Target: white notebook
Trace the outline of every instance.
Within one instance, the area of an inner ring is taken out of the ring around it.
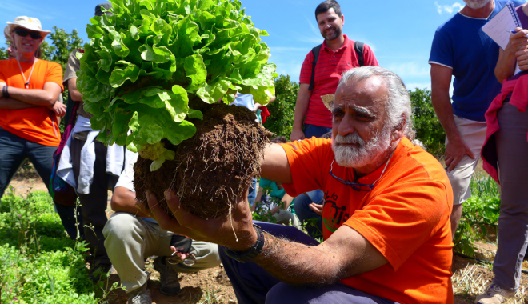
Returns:
[[[482,27],[482,30],[489,36],[504,50],[508,44],[510,35],[513,30],[517,27],[521,27],[521,24],[515,10],[513,3],[509,2],[504,8]]]

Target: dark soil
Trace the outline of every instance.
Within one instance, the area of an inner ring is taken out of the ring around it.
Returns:
[[[167,206],[163,194],[166,189],[170,188],[176,192],[184,209],[198,216],[208,219],[228,214],[229,209],[245,196],[252,178],[259,175],[260,160],[271,133],[255,121],[256,117],[253,112],[244,107],[229,106],[224,104],[213,104],[202,110],[203,114],[203,120],[192,121],[198,131],[194,136],[175,147],[165,143],[167,149],[175,150],[175,160],[164,162],[161,168],[153,172],[150,171],[151,160],[140,158],[135,166],[135,189],[140,201],[146,202],[145,197],[145,191],[149,190],[155,194],[161,205],[167,210]]]

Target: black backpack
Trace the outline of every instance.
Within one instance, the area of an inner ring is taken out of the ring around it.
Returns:
[[[314,84],[314,72],[317,61],[322,44],[315,46],[312,50],[312,51],[314,58],[312,65],[312,68],[310,81],[309,90],[313,90]],[[363,51],[364,44],[363,42],[355,41],[354,44],[354,49],[357,55],[358,61],[358,66],[364,66],[364,62]]]

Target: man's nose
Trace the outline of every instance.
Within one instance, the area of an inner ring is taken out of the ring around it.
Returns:
[[[339,123],[338,122],[337,131],[339,135],[344,136],[354,133],[355,130],[354,125],[352,121],[352,119],[345,115]]]

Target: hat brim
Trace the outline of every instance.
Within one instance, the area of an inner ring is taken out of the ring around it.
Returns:
[[[44,34],[45,37],[47,35],[52,32],[48,30],[42,30],[31,28],[26,26],[11,22],[7,22],[7,23],[10,28],[10,32],[11,34],[15,27],[19,27],[24,28],[31,31],[37,31]]]

